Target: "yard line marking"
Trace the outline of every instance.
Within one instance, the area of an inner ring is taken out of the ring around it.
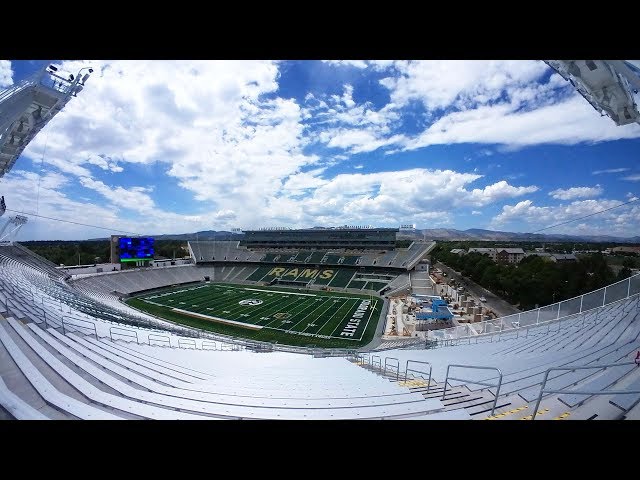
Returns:
[[[371,311],[361,335],[359,340],[362,340],[362,338],[367,329],[369,322],[372,316],[376,306],[378,302],[378,300],[374,300],[373,305],[369,305],[369,308],[371,308]]]
[[[323,315],[334,306],[333,302],[328,301],[328,298],[322,305],[327,304],[329,305],[327,309],[326,309],[319,315],[315,318],[317,319],[321,317]],[[310,327],[308,326],[316,326],[316,324],[310,323],[301,331],[304,332]]]
[[[350,316],[353,312],[357,302],[363,300],[360,298],[354,298],[355,302],[347,311],[346,313],[341,319],[329,336],[336,338],[341,338],[339,337],[334,337],[334,335],[333,335],[339,326],[343,325],[344,320],[346,316]]]
[[[306,319],[310,315],[317,310],[322,307],[322,306],[325,302],[320,303],[322,304],[317,304],[316,308],[315,308],[308,313],[300,320],[294,324],[291,328],[295,328],[298,324]]]
[[[318,334],[322,329],[328,323],[332,320],[335,315],[347,302],[344,302],[340,305],[339,305],[335,312],[324,322],[321,327],[317,329],[315,333]],[[333,306],[335,306],[335,302],[330,302],[330,307],[327,311]]]

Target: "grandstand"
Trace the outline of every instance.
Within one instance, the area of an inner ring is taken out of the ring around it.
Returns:
[[[243,241],[188,242],[192,263],[72,275],[17,243],[0,242],[0,418],[35,420],[92,419],[115,420],[227,420],[231,419],[346,420],[366,419],[403,420],[597,420],[640,419],[640,274],[585,295],[507,317],[431,331],[404,340],[381,339],[382,321],[395,298],[433,294],[426,257],[436,243],[415,241],[408,248],[395,248],[395,228],[344,227],[333,228],[248,230]],[[89,75],[63,78],[50,66],[47,73],[61,82],[46,86],[41,73],[0,94],[0,111],[13,113],[0,122],[0,177],[10,170],[29,141],[83,86]],[[584,61],[591,74],[574,61],[563,63],[550,64],[566,78],[582,78],[577,90],[596,108],[620,124],[638,120],[634,102],[626,96],[598,97],[603,87],[628,88],[620,73],[625,65]],[[27,219],[18,215],[5,225],[21,226]],[[606,84],[593,83],[606,67]]]
[[[188,242],[190,253],[195,263],[246,262],[274,264],[282,264],[291,263],[322,266],[322,265],[371,267],[384,268],[397,268],[409,271],[435,247],[435,242],[413,242],[407,249],[379,250],[371,251],[346,249],[322,250],[300,250],[289,248],[264,248],[254,251],[240,245],[240,241],[203,241],[195,242]]]
[[[127,275],[134,286],[144,273],[153,272],[144,286],[151,288],[171,282],[198,281],[195,271],[232,277],[241,273],[243,267],[202,266],[190,265],[104,274],[70,282],[61,271],[21,246],[0,246],[0,377],[0,404],[10,417],[29,419],[144,419],[227,419],[250,418],[325,419],[533,419],[581,419],[639,419],[640,370],[633,361],[640,346],[640,275],[608,287],[608,291],[626,293],[601,295],[602,304],[591,303],[583,311],[517,328],[439,339],[427,344],[436,348],[413,345],[410,349],[395,349],[386,342],[378,349],[332,351],[339,357],[324,358],[330,350],[289,347],[290,351],[273,351],[276,345],[232,339],[181,326],[133,310],[93,281]],[[402,288],[401,274],[388,285]]]

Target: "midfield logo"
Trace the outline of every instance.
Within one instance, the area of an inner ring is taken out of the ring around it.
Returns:
[[[239,301],[239,304],[245,306],[255,306],[259,305],[263,303],[263,300],[257,299],[247,299]]]

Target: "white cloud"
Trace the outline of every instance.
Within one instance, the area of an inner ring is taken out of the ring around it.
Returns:
[[[279,62],[242,61],[71,61],[59,66],[72,73],[90,64],[95,70],[82,93],[65,107],[28,146],[24,155],[38,166],[44,152],[45,169],[59,172],[42,178],[62,182],[58,187],[46,186],[41,190],[52,203],[51,215],[91,219],[101,224],[152,233],[277,225],[302,226],[345,223],[396,224],[410,218],[417,222],[452,223],[457,208],[480,208],[537,191],[537,185],[514,186],[499,178],[479,186],[480,173],[418,168],[406,170],[391,160],[393,171],[362,174],[365,159],[360,157],[351,174],[329,175],[342,160],[379,149],[410,150],[441,143],[479,142],[518,146],[551,142],[572,143],[639,136],[634,126],[616,127],[608,118],[601,119],[581,97],[556,91],[565,85],[553,75],[547,84],[537,85],[546,67],[540,62],[470,62],[466,67],[459,62],[362,62],[368,70],[385,71],[391,100],[387,105],[364,101],[354,85],[346,84],[337,95],[307,94],[300,104],[293,98],[284,98],[279,91]],[[186,189],[185,208],[193,213],[181,214],[161,210],[162,186]],[[149,170],[159,177],[157,192],[142,186],[124,187],[122,171]],[[404,129],[405,105],[419,102],[431,109],[417,121],[422,132],[410,138]],[[102,196],[99,204],[92,206],[72,189],[85,187]],[[12,188],[26,188],[32,178],[12,172],[6,177]],[[12,195],[11,202],[28,211],[33,202],[28,195]],[[499,155],[504,148],[478,148],[478,156]]]
[[[94,180],[88,177],[80,177],[80,184],[84,187],[95,191],[100,194],[115,206],[146,214],[150,213],[156,207],[154,201],[147,193],[151,189],[143,187],[130,187],[126,188],[120,187],[111,187],[104,184],[103,182]]]
[[[117,186],[107,187],[92,180],[92,168],[120,172],[131,163],[147,165],[189,191],[210,212],[204,217],[216,221],[232,221],[228,215],[215,216],[215,212],[233,211],[247,224],[263,222],[270,201],[282,187],[283,180],[319,160],[317,156],[301,152],[308,141],[305,136],[301,109],[295,100],[269,96],[278,90],[278,64],[270,61],[113,61],[75,61],[62,63],[61,70],[74,72],[83,66],[92,65],[95,71],[81,94],[66,106],[63,114],[56,116],[26,149],[24,155],[39,163],[46,142],[45,163],[65,173],[82,178],[85,184],[116,202]],[[140,197],[142,206],[151,206],[151,198]],[[239,197],[243,203],[243,213],[238,212],[236,207]]]
[[[222,210],[215,213],[214,216],[217,220],[235,220],[237,217],[236,213],[232,210]]]
[[[534,192],[538,190],[538,186],[516,187],[509,185],[504,179],[494,184],[486,186],[484,189],[473,189],[470,193],[469,197],[465,200],[474,205],[480,206],[494,203],[499,200],[507,198],[512,198]]]
[[[517,147],[550,143],[571,145],[583,142],[591,142],[640,137],[640,125],[636,124],[619,127],[607,117],[596,116],[591,106],[579,96],[574,96],[565,101],[531,110],[515,111],[511,105],[503,103],[450,113],[442,117],[429,126],[424,132],[406,143],[405,150],[411,150],[421,148],[431,145],[474,142],[488,144],[501,144]]]
[[[433,60],[428,61],[413,61],[395,64],[400,73],[399,77],[389,77],[380,82],[390,90],[392,103],[404,105],[413,100],[421,101],[427,109],[446,108],[459,98],[464,102],[472,101],[486,103],[499,97],[503,89],[525,85],[539,78],[548,68],[543,62],[533,61],[492,61]]]
[[[482,215],[482,212],[480,211],[474,210],[470,213],[473,215]]]
[[[340,127],[321,132],[317,138],[331,147],[344,149],[352,153],[362,153],[392,147],[387,153],[394,153],[398,150],[416,150],[432,145],[463,143],[500,144],[513,148],[549,143],[570,145],[585,142],[593,142],[640,137],[640,125],[635,124],[619,127],[607,117],[601,117],[594,113],[592,107],[557,74],[552,74],[546,83],[538,83],[550,69],[541,61],[401,61],[383,66],[390,75],[379,82],[389,90],[391,101],[377,112],[369,107],[368,114],[380,118],[366,126],[364,120],[365,105],[336,105],[337,97],[319,106],[314,115],[334,124],[339,123]],[[422,132],[411,137],[398,133],[399,113],[412,102],[421,102],[427,111],[417,123],[427,124]]]
[[[633,174],[635,175],[631,175],[623,177],[622,178],[623,180],[634,181],[640,181],[640,174]]]
[[[568,189],[557,189],[553,191],[549,192],[549,195],[556,199],[565,200],[571,200],[581,198],[586,198],[598,196],[603,193],[603,189],[598,185],[594,187],[572,187]]]
[[[537,187],[514,187],[503,181],[479,189],[467,190],[467,185],[481,178],[478,174],[456,172],[451,170],[434,170],[417,168],[409,170],[360,174],[341,174],[310,190],[308,196],[296,204],[287,204],[286,208],[293,212],[299,212],[299,219],[307,218],[314,224],[340,224],[358,222],[377,224],[392,224],[401,222],[410,217],[419,223],[431,219],[450,216],[443,213],[459,207],[488,205],[505,198],[513,198],[537,190]]]
[[[360,60],[323,60],[323,62],[338,66],[346,66],[355,67],[361,69],[367,68],[367,62]]]
[[[592,174],[595,175],[606,173],[619,173],[624,172],[630,170],[629,168],[613,168],[609,169],[606,169],[593,171]]]
[[[45,173],[39,178],[37,173],[14,169],[3,178],[3,188],[11,195],[5,195],[7,206],[14,210],[24,212],[28,216],[37,212],[37,214],[66,221],[98,226],[102,229],[67,223],[31,216],[28,223],[21,230],[18,239],[43,240],[73,240],[87,238],[103,238],[115,233],[146,234],[157,234],[195,231],[204,225],[210,225],[209,216],[175,214],[163,211],[151,206],[153,202],[147,195],[149,188],[137,187],[128,192],[119,187],[115,189],[95,180],[89,179],[84,180],[88,187],[105,197],[108,201],[95,203],[78,195],[71,197],[62,191],[73,182],[69,176],[56,173]],[[121,195],[133,202],[138,202],[145,215],[136,216],[131,208],[123,210],[120,206],[125,207],[123,199],[118,199],[116,195]]]
[[[4,88],[9,87],[14,83],[12,78],[13,72],[11,66],[11,62],[8,60],[0,60],[0,88]]]
[[[491,228],[498,228],[506,224],[523,224],[529,226],[529,231],[546,227],[596,213],[603,212],[581,221],[582,223],[569,223],[543,233],[573,233],[615,235],[626,237],[640,234],[640,205],[625,206],[604,212],[602,211],[620,205],[620,201],[603,199],[591,200],[578,200],[568,204],[542,207],[535,206],[531,200],[525,200],[513,205],[505,205],[500,213],[492,219]]]
[[[323,143],[330,147],[343,149],[351,153],[369,152],[390,145],[407,141],[403,135],[391,133],[393,128],[399,121],[401,117],[393,104],[389,104],[376,111],[370,101],[358,105],[353,99],[353,87],[346,83],[342,96],[334,95],[317,98],[311,94],[306,95],[302,117],[309,120],[309,125],[319,127],[319,131],[310,133],[311,139]]]

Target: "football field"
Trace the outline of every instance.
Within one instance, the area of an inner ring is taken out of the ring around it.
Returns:
[[[263,336],[255,333],[279,332],[289,337],[293,335],[321,339],[335,339],[344,340],[341,344],[351,343],[354,347],[361,343],[369,326],[373,329],[377,323],[382,305],[382,299],[375,297],[295,289],[283,287],[269,287],[207,283],[180,287],[136,297],[139,305],[146,304],[154,307],[154,313],[171,312],[171,320],[182,317],[198,320],[198,325],[208,325],[219,331],[216,325],[222,325],[245,329],[251,338],[259,338]],[[280,336],[267,335],[273,339]]]

